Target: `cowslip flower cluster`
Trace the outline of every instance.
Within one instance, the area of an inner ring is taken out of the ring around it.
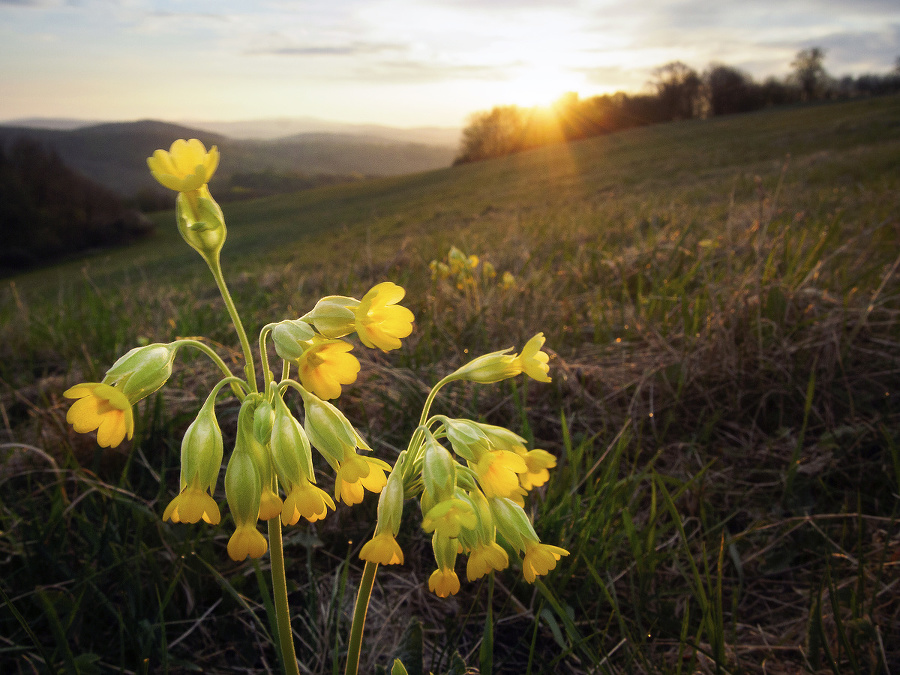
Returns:
[[[257,522],[280,518],[284,525],[294,525],[302,518],[314,523],[336,509],[336,500],[351,505],[362,502],[365,492],[379,493],[386,484],[390,464],[364,454],[372,450],[331,400],[338,399],[344,386],[354,383],[361,367],[347,338],[354,333],[365,346],[386,351],[397,349],[412,330],[413,313],[399,304],[406,292],[399,286],[388,281],[374,286],[360,299],[347,296],[327,296],[304,316],[267,325],[259,332],[260,361],[263,366],[263,387],[259,389],[247,340],[236,312],[231,313],[247,359],[244,378],[235,376],[216,353],[198,340],[181,340],[134,349],[117,361],[100,382],[78,384],[63,394],[75,400],[66,417],[78,433],[96,431],[99,445],[114,448],[135,434],[133,405],[161,388],[172,374],[174,357],[181,348],[189,346],[208,354],[225,375],[213,388],[182,440],[179,491],[163,512],[164,521],[218,524],[222,517],[214,495],[224,457],[224,439],[214,411],[217,397],[228,385],[241,401],[234,446],[226,464],[225,494],[236,528],[228,543],[228,554],[235,560],[262,556],[268,547],[266,538],[257,530]],[[215,146],[208,151],[199,140],[176,140],[167,151],[158,149],[147,161],[152,174],[162,185],[176,191],[176,222],[183,237],[207,262],[220,285],[230,312],[233,307],[222,279],[219,256],[226,234],[223,214],[209,192],[208,183],[218,166],[219,156]],[[314,446],[335,471],[334,498],[318,486],[311,453]],[[283,363],[281,380],[276,381],[269,367],[267,348],[270,339]],[[291,388],[301,395],[304,423],[296,418],[284,398]]]
[[[451,282],[460,291],[473,291],[481,284],[492,282],[497,276],[497,271],[493,264],[486,260],[482,262],[477,255],[467,255],[456,246],[452,246],[444,260],[432,260],[429,265],[432,280],[438,282]],[[509,289],[514,287],[516,282],[515,278],[509,271],[505,271],[501,277],[499,284],[502,289]]]
[[[469,582],[509,566],[508,549],[521,555],[524,578],[530,582],[554,569],[567,550],[541,542],[523,508],[527,492],[546,483],[557,460],[549,453],[541,449],[527,450],[525,439],[505,428],[464,419],[453,419],[443,415],[429,416],[429,407],[440,387],[457,380],[481,383],[495,382],[524,373],[537,380],[549,382],[548,355],[541,350],[545,339],[541,333],[533,337],[517,356],[506,350],[476,358],[439,382],[430,394],[421,422],[406,450],[400,455],[379,498],[378,519],[373,538],[363,546],[359,557],[368,562],[380,564],[402,564],[405,556],[396,539],[406,496],[419,496],[423,530],[431,536],[436,568],[429,578],[429,589],[442,598],[458,592],[461,585],[455,569],[458,554],[467,554],[466,576]]]

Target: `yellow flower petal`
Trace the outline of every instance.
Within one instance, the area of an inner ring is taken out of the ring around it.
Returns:
[[[396,540],[390,533],[386,532],[377,535],[371,540],[365,544],[360,552],[359,557],[364,561],[387,565],[396,564],[403,564],[404,560],[403,552]]]
[[[260,558],[266,553],[268,546],[267,539],[256,529],[255,525],[244,525],[238,527],[229,540],[227,547],[229,557],[236,561],[241,561],[248,557],[255,558]]]

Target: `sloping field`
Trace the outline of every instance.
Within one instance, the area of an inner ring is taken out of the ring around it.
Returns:
[[[571,552],[541,586],[525,584],[518,564],[443,601],[426,592],[434,563],[418,509],[409,501],[399,539],[407,563],[381,570],[370,610],[363,669],[390,663],[413,616],[425,627],[425,671],[446,672],[457,650],[468,665],[512,673],[893,672],[900,670],[900,530],[897,523],[900,482],[900,249],[900,97],[887,97],[646,128],[449,169],[228,205],[224,270],[251,337],[266,323],[303,315],[325,294],[361,295],[374,283],[388,279],[404,286],[418,322],[404,349],[387,355],[358,349],[363,371],[338,404],[389,463],[405,445],[429,386],[473,355],[521,344],[537,331],[546,334],[553,382],[457,386],[438,401],[444,413],[508,426],[559,458],[550,480],[528,506],[541,539]],[[152,241],[12,279],[0,291],[0,380],[6,462],[0,473],[0,657],[16,672],[90,662],[107,670],[233,672],[277,667],[262,588],[250,564],[233,564],[223,552],[231,527],[164,525],[158,518],[177,488],[179,440],[217,374],[199,360],[179,362],[170,385],[139,409],[135,441],[110,454],[67,429],[61,391],[74,382],[97,380],[120,354],[136,344],[203,335],[227,359],[238,360],[238,344],[205,266],[181,241],[170,213],[159,214],[159,234]],[[287,533],[285,543],[298,655],[308,672],[329,672],[341,662],[359,573],[358,549],[372,534],[374,498]],[[429,262],[445,259],[452,245],[480,259],[470,280],[432,278]],[[220,423],[233,434],[236,405],[220,403]],[[492,602],[493,649],[482,649],[488,602]]]

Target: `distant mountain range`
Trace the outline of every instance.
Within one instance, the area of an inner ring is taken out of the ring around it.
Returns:
[[[32,138],[57,153],[67,165],[121,195],[130,197],[143,190],[154,190],[158,187],[148,172],[145,160],[157,148],[167,148],[177,138],[198,138],[208,146],[217,145],[223,157],[213,184],[236,173],[271,172],[294,172],[312,175],[381,176],[415,173],[451,165],[460,130],[433,128],[405,129],[367,125],[349,125],[310,119],[267,120],[219,123],[195,123],[191,126],[151,120],[133,122],[99,123],[81,120],[33,118],[14,120],[0,125],[0,145],[7,149],[20,137]]]

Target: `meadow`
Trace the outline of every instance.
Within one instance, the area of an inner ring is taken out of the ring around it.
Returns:
[[[527,506],[542,539],[571,551],[542,583],[527,585],[516,565],[442,600],[426,590],[433,563],[419,513],[408,505],[399,538],[407,563],[381,570],[370,607],[362,669],[368,673],[402,653],[409,672],[586,673],[900,673],[900,248],[900,97],[893,96],[646,127],[473,164],[225,205],[229,236],[222,260],[235,300],[251,335],[268,322],[301,316],[324,294],[360,295],[383,279],[402,285],[417,323],[398,352],[360,351],[361,375],[339,403],[384,460],[394,461],[432,384],[473,356],[516,345],[543,331],[553,383],[454,384],[437,400],[442,412],[507,426],[559,458],[550,480]],[[266,561],[234,563],[225,554],[228,527],[173,525],[159,518],[178,487],[180,440],[218,374],[201,359],[179,361],[170,384],[139,407],[135,440],[109,452],[66,427],[64,389],[78,381],[98,381],[117,357],[135,345],[197,335],[237,363],[241,351],[205,264],[182,242],[170,212],[155,214],[158,234],[151,240],[5,280],[0,287],[0,671],[182,673],[277,672]],[[375,499],[284,532],[290,597],[301,672],[340,673],[360,566],[357,554],[373,530]],[[443,260],[452,246],[480,258],[471,284],[432,278],[430,262]],[[226,436],[233,428],[239,406],[230,400],[217,409]],[[488,261],[498,276],[479,274]]]

